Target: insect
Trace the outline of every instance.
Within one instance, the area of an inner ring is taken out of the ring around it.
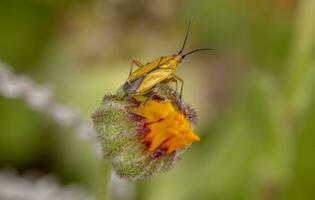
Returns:
[[[129,76],[123,86],[123,88],[125,95],[135,96],[138,95],[143,95],[147,94],[158,84],[162,82],[176,82],[176,92],[177,90],[177,84],[178,80],[181,84],[180,91],[180,99],[182,96],[184,82],[183,79],[178,76],[174,73],[176,69],[178,64],[181,63],[184,58],[189,55],[198,51],[209,50],[214,50],[211,48],[204,48],[196,49],[187,53],[183,53],[186,44],[190,29],[191,22],[190,21],[186,32],[184,41],[181,49],[178,53],[171,56],[162,56],[158,58],[153,61],[146,64],[143,64],[137,60],[132,60]],[[135,71],[133,71],[133,66],[135,65],[140,68]]]

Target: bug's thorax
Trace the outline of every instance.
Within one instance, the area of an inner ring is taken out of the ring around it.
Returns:
[[[175,55],[167,57],[166,58],[163,63],[160,67],[161,68],[174,69],[174,70],[176,69],[178,64],[181,63],[182,59],[182,56],[180,55]]]

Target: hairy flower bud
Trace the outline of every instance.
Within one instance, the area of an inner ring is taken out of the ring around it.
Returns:
[[[196,122],[196,114],[194,110],[180,99],[178,94],[166,84],[160,84],[147,96],[127,97],[123,97],[119,91],[116,95],[106,95],[97,111],[93,115],[93,119],[103,150],[104,156],[108,158],[117,174],[122,177],[133,180],[149,177],[160,172],[165,172],[171,169],[175,162],[193,141],[199,141],[199,138],[192,130]]]

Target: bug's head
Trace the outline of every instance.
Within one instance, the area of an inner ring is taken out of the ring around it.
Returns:
[[[191,21],[190,21],[188,25],[187,31],[186,32],[184,41],[181,49],[177,54],[173,55],[173,56],[177,63],[181,63],[181,62],[186,56],[194,53],[199,51],[210,50],[215,50],[212,48],[202,48],[196,49],[187,53],[183,53],[188,37],[190,31]]]
[[[178,63],[182,63],[181,62],[183,58],[183,55],[179,54],[174,54],[173,56],[174,60]]]

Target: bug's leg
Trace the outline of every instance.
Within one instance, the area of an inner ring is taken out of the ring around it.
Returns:
[[[175,82],[175,91],[178,92],[178,81],[175,79],[171,80],[174,82]]]
[[[133,68],[134,64],[140,68],[144,66],[141,62],[137,60],[133,60],[131,63],[130,71],[129,76],[130,76],[133,70]]]
[[[146,96],[147,97],[144,103],[144,105],[146,105],[148,101],[152,98],[152,94],[153,90],[155,87],[155,85],[151,90],[150,88],[150,92],[149,90]]]
[[[174,74],[173,77],[176,81],[176,82],[179,81],[181,82],[180,93],[180,100],[182,98],[182,94],[184,83],[183,79],[178,76]]]
[[[145,99],[144,105],[146,105],[150,98],[150,96],[147,96],[146,101]]]
[[[161,63],[164,58],[164,56],[162,56],[159,61],[158,65],[157,66],[159,67]]]
[[[170,78],[172,79],[167,80],[167,82],[174,82],[175,84],[175,91],[178,92],[178,81],[174,78]]]
[[[122,99],[124,99],[129,95],[125,93],[122,97]]]
[[[175,91],[178,92],[178,81],[175,79],[174,79],[171,81],[175,83]]]
[[[151,94],[148,94],[145,96],[146,98],[144,102],[144,104],[145,106],[150,99],[151,97]]]

